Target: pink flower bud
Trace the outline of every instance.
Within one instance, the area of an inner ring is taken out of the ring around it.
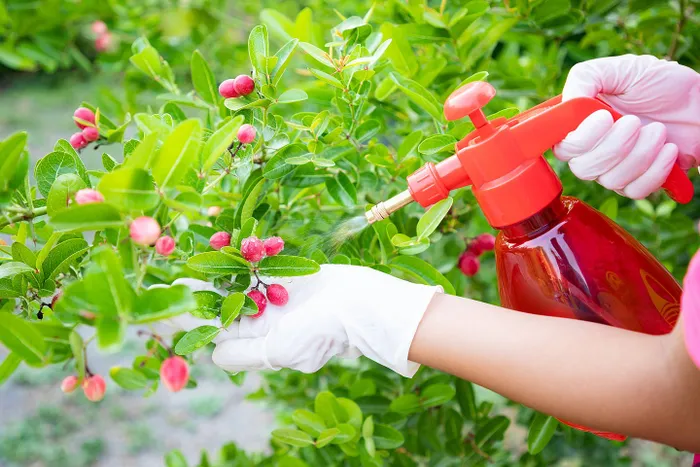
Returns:
[[[85,379],[83,383],[83,391],[87,399],[93,402],[97,402],[103,399],[106,389],[106,384],[103,378],[99,375],[95,375]]]
[[[107,32],[95,38],[95,47],[96,51],[101,52],[105,52],[111,49],[113,45],[113,38],[111,33]]]
[[[231,239],[231,235],[226,232],[217,232],[211,236],[209,243],[212,248],[219,251],[222,247],[230,246]]]
[[[97,20],[91,24],[91,29],[93,33],[97,35],[101,35],[105,34],[108,30],[107,26],[103,21]]]
[[[99,192],[93,189],[86,188],[78,191],[75,195],[75,200],[78,205],[81,205],[95,203],[101,203],[105,200],[103,195]]]
[[[210,206],[207,211],[207,215],[211,217],[215,217],[219,215],[220,215],[221,211],[222,211],[221,207],[217,206]]]
[[[255,88],[255,82],[250,76],[246,75],[240,75],[235,78],[234,85],[236,91],[240,96],[245,96],[253,92]]]
[[[255,236],[252,236],[247,238],[242,241],[240,250],[243,257],[246,261],[252,262],[256,262],[260,261],[263,257],[265,253],[263,243],[260,239]]]
[[[72,135],[69,140],[70,145],[75,149],[78,150],[82,149],[88,145],[87,141],[81,132],[77,132]]]
[[[79,380],[77,376],[72,375],[65,378],[64,379],[61,384],[61,390],[67,394],[72,392],[79,387]]]
[[[169,256],[174,251],[175,247],[175,241],[172,237],[168,236],[162,236],[156,241],[155,248],[157,253],[163,256]]]
[[[97,141],[99,138],[99,132],[96,128],[92,127],[87,127],[83,129],[82,134],[84,138],[88,143],[90,142]]]
[[[284,246],[284,242],[282,238],[278,237],[271,237],[266,239],[263,244],[266,257],[267,256],[275,256],[283,250]]]
[[[255,314],[250,316],[250,318],[257,318],[263,315],[265,311],[267,304],[267,300],[264,294],[258,290],[252,290],[247,293],[248,297],[252,299],[256,304],[258,308],[258,312]]]
[[[240,142],[244,144],[250,143],[255,140],[256,134],[256,130],[252,125],[248,124],[243,124],[239,129],[237,133],[237,138]]]
[[[218,89],[221,96],[225,98],[236,98],[241,96],[236,90],[235,85],[235,79],[227,79],[220,84]]]
[[[58,300],[62,297],[63,293],[63,290],[59,290],[52,298],[50,306],[53,310]]]
[[[174,356],[166,359],[162,364],[160,370],[160,379],[164,386],[171,392],[177,392],[181,390],[186,386],[189,379],[189,368],[186,360],[178,356]]]
[[[130,226],[130,236],[135,243],[141,245],[153,245],[157,240],[161,233],[161,229],[157,221],[151,217],[143,216],[133,220]]]
[[[89,123],[93,125],[95,124],[95,115],[93,111],[87,108],[83,107],[78,107],[80,108],[76,109],[73,115],[74,120],[77,126],[82,129],[86,128],[87,125],[83,122]]]
[[[471,277],[477,274],[480,268],[480,262],[477,256],[471,252],[467,251],[462,254],[459,259],[458,266],[462,273],[467,277]]]

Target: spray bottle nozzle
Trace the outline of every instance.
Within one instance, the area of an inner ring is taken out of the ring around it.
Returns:
[[[391,198],[385,201],[378,203],[365,213],[365,216],[369,224],[371,224],[388,218],[392,213],[414,201],[412,196],[409,190],[406,190]]]

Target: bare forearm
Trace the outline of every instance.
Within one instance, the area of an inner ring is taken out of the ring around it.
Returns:
[[[413,361],[437,368],[481,385],[538,410],[578,424],[653,440],[691,451],[700,451],[700,372],[695,368],[685,352],[679,329],[667,336],[649,336],[597,324],[525,314],[473,301],[445,295],[437,295],[431,304],[414,338],[409,357]]]

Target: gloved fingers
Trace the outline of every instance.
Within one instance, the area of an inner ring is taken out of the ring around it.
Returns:
[[[661,60],[650,55],[639,56],[631,54],[620,56],[599,58],[576,64],[569,72],[562,94],[562,100],[566,101],[576,97],[597,97],[601,94],[613,96],[625,93],[632,87],[638,84],[640,77],[651,67]]]
[[[648,170],[635,180],[626,186],[623,190],[624,195],[632,199],[643,199],[660,188],[668,177],[676,161],[678,154],[678,149],[676,145],[671,143],[667,143],[662,148],[651,165]]]
[[[617,165],[621,161],[627,157],[637,142],[642,125],[638,117],[631,115],[626,115],[619,119],[603,137],[594,148],[582,155],[573,159],[569,163],[570,169],[580,180],[594,180]]]
[[[213,352],[212,359],[215,364],[226,371],[231,372],[272,369],[280,369],[278,368],[273,368],[267,357],[266,343],[265,343],[267,336],[248,339],[233,339],[224,341],[218,344]]]
[[[610,170],[599,177],[597,181],[606,188],[612,190],[622,190],[630,183],[638,178],[648,170],[656,158],[666,141],[666,130],[664,125],[658,122],[654,122],[642,127],[639,133],[639,137],[635,145],[627,156],[618,164]]]
[[[553,151],[556,157],[560,160],[567,162],[592,150],[595,146],[613,126],[614,121],[611,114],[605,110],[599,110],[590,115],[581,123],[577,129],[569,133],[563,141],[554,146]]]

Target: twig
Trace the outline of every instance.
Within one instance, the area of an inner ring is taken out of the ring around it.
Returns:
[[[680,9],[679,16],[679,20],[675,31],[673,37],[671,45],[668,52],[667,57],[669,60],[673,60],[678,48],[680,36],[685,25],[687,20],[686,13],[686,0],[679,0],[679,5]]]
[[[35,217],[44,216],[47,212],[47,207],[40,207],[30,211],[25,211],[24,213],[13,216],[5,216],[4,220],[0,221],[0,229],[18,222],[34,219]]]

